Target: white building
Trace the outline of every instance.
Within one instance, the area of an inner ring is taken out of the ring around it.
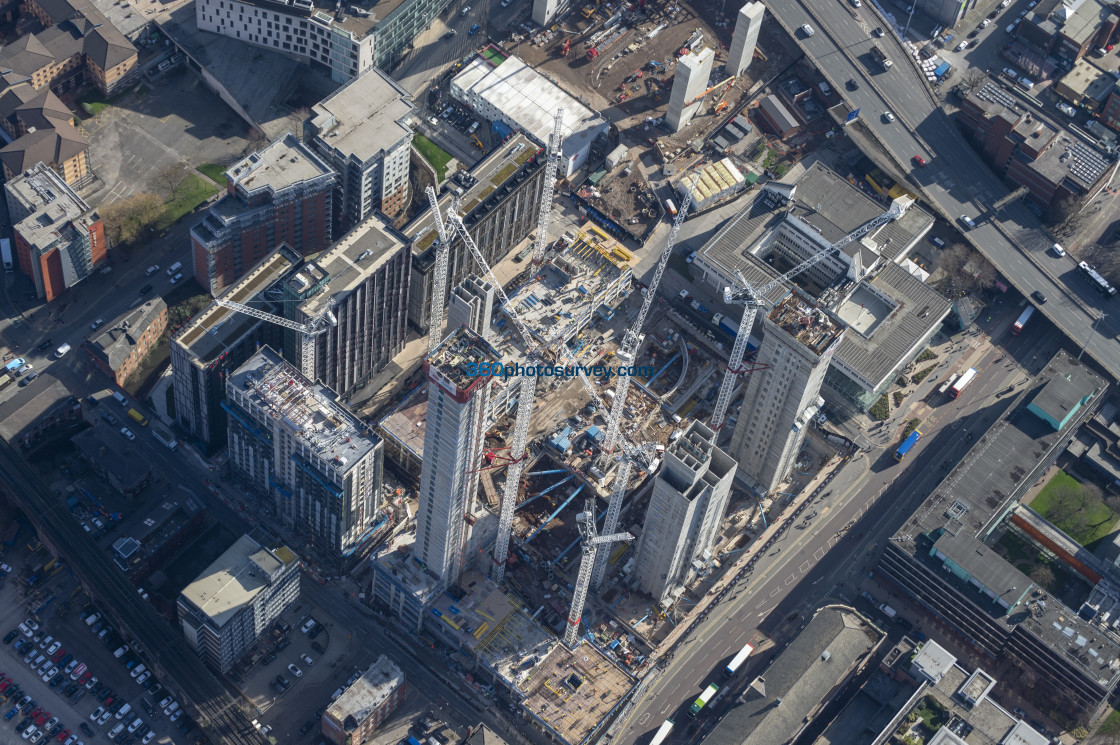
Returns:
[[[748,68],[752,61],[765,12],[765,7],[762,2],[757,2],[753,0],[745,3],[738,13],[725,68],[726,72],[730,75],[738,75]]]
[[[501,358],[497,351],[477,333],[465,327],[459,327],[450,334],[424,363],[429,388],[414,556],[435,576],[440,587],[446,587],[456,582],[463,567],[465,549],[471,536],[465,517],[475,512],[478,474],[491,378],[473,374],[470,365],[499,362]]]
[[[480,334],[484,339],[488,339],[491,332],[492,311],[496,294],[494,286],[488,281],[473,274],[465,278],[451,293],[447,310],[447,328],[453,330],[462,326],[466,326]],[[431,333],[442,333],[442,329]]]
[[[639,588],[651,594],[660,604],[671,604],[708,564],[727,506],[736,467],[734,460],[715,446],[715,432],[695,420],[680,438],[667,449],[661,466],[656,475],[635,557],[636,577]]]
[[[229,417],[228,440],[229,463],[235,478],[259,493],[271,497],[276,519],[272,526],[308,543],[322,558],[340,565],[376,530],[381,513],[383,442],[334,399],[334,393],[324,386],[310,384],[297,369],[265,345],[227,378],[225,407]]]
[[[763,317],[764,337],[755,359],[757,364],[767,366],[748,375],[738,421],[730,442],[729,452],[739,465],[739,473],[753,490],[761,495],[771,494],[788,477],[796,462],[809,425],[824,403],[819,394],[827,370],[844,332],[843,328],[795,290]]]
[[[394,217],[408,205],[410,154],[413,131],[407,122],[416,110],[409,94],[383,72],[375,69],[361,75],[314,106],[311,117],[305,124],[305,138],[316,152],[339,173],[338,190],[333,201],[338,236],[359,224],[375,209]]]
[[[282,612],[298,599],[300,577],[298,556],[284,545],[268,550],[248,535],[243,535],[181,592],[177,605],[181,627],[188,642],[208,665],[222,673],[227,672]]]
[[[345,82],[374,67],[389,69],[412,43],[418,33],[430,24],[447,3],[439,0],[386,0],[371,9],[360,7],[368,3],[340,4],[321,0],[318,6],[310,0],[199,0],[195,4],[197,29],[219,34],[293,56],[328,71],[335,82]]]
[[[689,124],[704,102],[699,96],[708,88],[715,55],[712,49],[706,47],[698,52],[688,54],[679,58],[677,69],[674,79],[666,114],[666,123],[672,131],[678,132]]]
[[[511,129],[526,132],[542,143],[547,143],[554,128],[556,111],[563,106],[564,114],[562,125],[564,161],[560,169],[560,177],[568,177],[584,164],[588,156],[591,144],[598,135],[607,133],[610,125],[600,113],[593,111],[515,56],[492,61],[477,55],[450,83],[451,95],[490,121],[500,121]]]

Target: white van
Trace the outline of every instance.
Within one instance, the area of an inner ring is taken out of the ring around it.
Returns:
[[[121,720],[131,712],[131,706],[129,703],[125,703],[117,712],[115,716],[116,720]]]
[[[975,224],[973,220],[969,217],[965,215],[961,215],[959,219],[961,223],[965,225],[968,230],[971,230],[975,228]]]
[[[1053,252],[1058,258],[1065,257],[1066,253],[1065,249],[1059,244],[1055,243],[1052,248]]]
[[[182,262],[176,262],[167,269],[167,276],[170,277],[174,276],[182,267]]]
[[[122,395],[119,391],[115,391],[111,394],[113,398],[118,401],[119,404],[126,407],[129,405],[128,401],[123,394]]]
[[[1018,85],[1024,89],[1029,91],[1033,88],[1035,84],[1029,77],[1024,76],[1018,79]]]
[[[939,237],[933,236],[935,237],[930,238],[930,242],[939,248],[945,248],[946,244],[944,240]]]
[[[61,358],[70,351],[71,347],[68,343],[64,343],[57,349],[54,356],[57,360]]]

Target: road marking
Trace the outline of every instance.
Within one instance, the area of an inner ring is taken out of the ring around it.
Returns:
[[[769,597],[773,598],[774,597],[779,593],[781,588],[776,588],[770,593]]]
[[[826,552],[824,548],[819,548],[814,552],[813,557],[815,560],[819,560],[823,558]]]
[[[805,560],[799,567],[799,573],[803,573],[807,572],[811,565],[811,560]]]
[[[797,580],[797,576],[792,574],[787,578],[785,580],[783,585],[788,586]]]

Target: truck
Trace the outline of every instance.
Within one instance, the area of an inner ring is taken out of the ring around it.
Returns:
[[[923,433],[916,429],[912,431],[898,448],[895,454],[896,461],[902,461],[906,455],[918,442],[921,438]]]
[[[156,440],[173,452],[177,449],[177,441],[168,429],[167,429],[159,422],[157,421],[152,423],[151,431]]]
[[[0,240],[0,254],[2,257],[5,273],[9,273],[13,272],[13,262],[11,250],[10,239],[5,238]]]
[[[886,604],[879,605],[879,610],[890,619],[894,619],[897,615],[897,612],[890,606]]]
[[[882,66],[884,70],[889,70],[893,65],[893,63],[885,54],[878,45],[872,45],[870,52],[871,56]]]
[[[733,321],[722,313],[718,313],[713,316],[712,323],[734,338],[737,336],[739,329],[739,324]]]

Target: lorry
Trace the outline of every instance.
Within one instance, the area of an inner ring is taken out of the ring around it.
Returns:
[[[2,257],[5,273],[9,273],[13,272],[13,262],[11,250],[10,239],[5,238],[0,240],[0,254]]]
[[[885,54],[878,45],[872,45],[870,52],[871,56],[882,66],[884,70],[889,70],[893,65],[893,63]]]
[[[890,606],[886,604],[879,605],[879,610],[890,619],[894,619],[897,615],[897,612]]]
[[[713,316],[712,323],[734,338],[738,335],[739,325],[723,314],[718,313]]]
[[[167,447],[170,450],[174,452],[177,448],[177,441],[168,429],[166,429],[160,422],[156,421],[152,423],[152,433],[156,440]]]

